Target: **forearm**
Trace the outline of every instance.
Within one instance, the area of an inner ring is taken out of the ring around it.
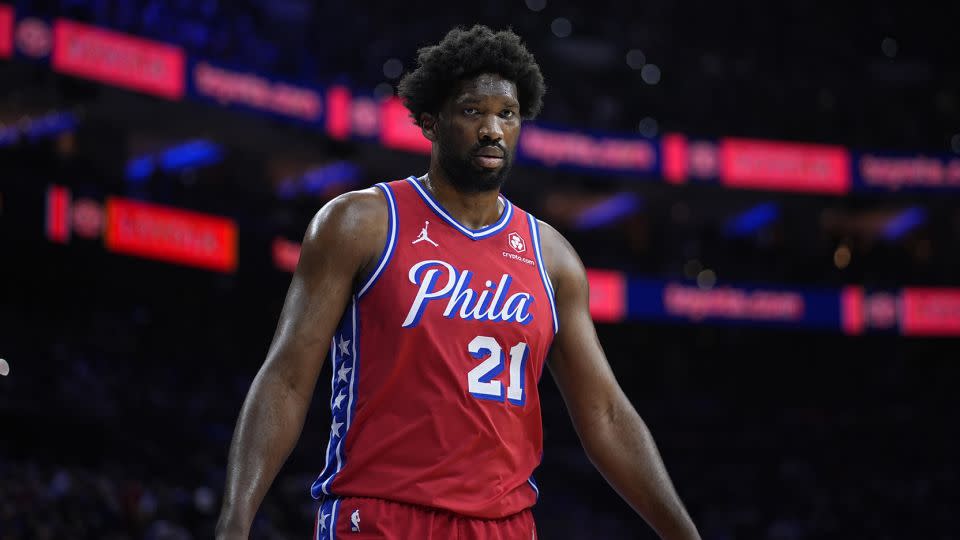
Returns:
[[[587,427],[581,435],[585,449],[590,459],[612,487],[651,525],[663,540],[692,540],[701,538],[674,488],[649,429],[633,408],[624,398],[621,403],[614,405],[593,424]]]
[[[240,538],[246,539],[254,517],[267,491],[298,440],[304,423],[307,407],[302,398],[279,377],[272,376],[267,372],[261,372],[255,380],[241,410],[229,452],[223,503],[217,527],[217,538],[222,540]]]

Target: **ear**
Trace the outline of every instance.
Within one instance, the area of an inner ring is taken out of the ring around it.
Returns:
[[[439,118],[433,114],[424,112],[420,117],[421,130],[424,137],[433,142],[437,141],[436,126]]]

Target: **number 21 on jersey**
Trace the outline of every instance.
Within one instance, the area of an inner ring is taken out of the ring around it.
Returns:
[[[504,401],[504,390],[502,381],[493,379],[503,372],[505,365],[505,359],[503,349],[496,339],[486,336],[477,336],[468,344],[468,351],[475,359],[487,358],[467,373],[469,393],[475,397],[481,399],[500,401]],[[525,366],[528,357],[529,349],[525,342],[520,342],[509,349],[509,356],[508,385],[506,391],[506,398],[511,404],[523,406],[525,402]]]

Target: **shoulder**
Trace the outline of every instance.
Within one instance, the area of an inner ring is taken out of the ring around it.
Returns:
[[[356,234],[370,233],[379,228],[385,229],[388,210],[386,199],[381,190],[375,187],[349,192],[340,195],[326,203],[314,216],[307,230],[305,240],[310,240],[329,232]]]
[[[560,296],[562,290],[571,288],[572,285],[586,285],[586,273],[580,258],[576,251],[566,238],[552,226],[541,220],[537,220],[540,235],[542,256],[549,275],[557,296]]]
[[[335,253],[338,258],[351,260],[363,266],[381,250],[386,239],[388,224],[388,204],[382,191],[377,186],[366,189],[348,192],[338,196],[328,202],[316,212],[306,230],[303,240],[301,255],[301,260],[315,254],[326,254]]]

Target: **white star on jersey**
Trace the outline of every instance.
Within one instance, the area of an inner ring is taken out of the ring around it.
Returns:
[[[330,517],[330,514],[323,514],[321,511],[321,516],[320,520],[321,530],[325,530],[327,526],[327,518]]]
[[[338,346],[342,355],[349,356],[350,354],[348,347],[352,340],[344,340],[341,335]]]
[[[340,437],[340,429],[344,424],[336,421],[335,419],[332,425],[332,428],[333,436],[338,437]]]
[[[353,368],[349,368],[344,365],[338,370],[338,381],[348,382],[347,376]]]
[[[335,398],[334,403],[334,408],[338,410],[341,406],[342,401],[346,398],[346,396],[343,392],[342,390],[341,390],[338,396]]]

